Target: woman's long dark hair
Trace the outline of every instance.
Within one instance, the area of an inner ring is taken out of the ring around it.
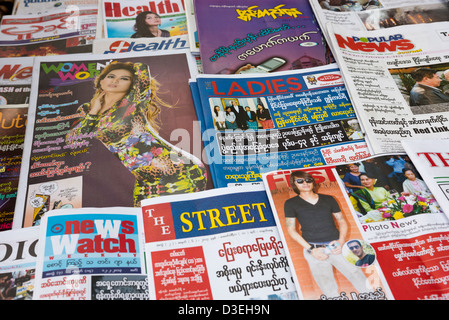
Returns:
[[[140,13],[139,13],[136,18],[136,22],[133,28],[138,33],[142,36],[145,37],[155,37],[149,30],[149,28],[145,21],[148,14],[153,14],[160,18],[158,14],[151,11],[145,11]]]

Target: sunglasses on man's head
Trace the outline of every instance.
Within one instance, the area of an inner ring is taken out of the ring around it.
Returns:
[[[299,179],[295,179],[295,182],[299,184],[303,184],[304,182],[309,183],[313,183],[314,181],[314,179],[312,178],[307,178],[305,179],[301,178],[297,178]]]

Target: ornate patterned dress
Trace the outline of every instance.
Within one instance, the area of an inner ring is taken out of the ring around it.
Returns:
[[[188,193],[204,190],[206,186],[206,171],[204,166],[198,158],[175,147],[157,135],[152,128],[146,118],[147,109],[151,98],[150,83],[150,74],[147,66],[140,63],[134,63],[134,84],[130,92],[120,101],[104,112],[97,115],[89,115],[90,103],[83,104],[78,112],[82,111],[87,115],[75,124],[69,135],[77,135],[95,132],[97,137],[121,162],[135,176],[136,180],[133,193],[135,206],[140,206],[141,200],[148,198],[171,194]]]

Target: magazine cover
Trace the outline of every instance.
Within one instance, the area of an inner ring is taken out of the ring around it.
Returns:
[[[0,232],[0,300],[32,300],[33,298],[35,283],[35,272],[37,260],[40,227],[32,227],[30,228]]]
[[[160,300],[287,300],[298,298],[284,251],[284,246],[279,236],[265,190],[261,186],[244,189],[240,187],[215,189],[196,193],[191,195],[180,195],[155,199],[143,200],[142,209],[145,237],[145,249],[151,297]]]
[[[18,190],[19,178],[22,156],[24,145],[28,108],[28,105],[9,105],[0,107],[0,197],[0,231],[12,229],[13,223],[14,213]]]
[[[340,165],[306,169],[278,171],[263,176],[266,189],[282,230],[300,287],[304,295],[326,299],[333,298],[419,300],[447,298],[448,290],[446,284],[447,270],[441,267],[448,260],[447,246],[449,227],[449,221],[430,190],[410,189],[413,174],[421,179],[414,166],[406,154],[386,154]],[[370,285],[368,289],[363,289],[363,284]],[[361,281],[364,276],[368,281]],[[322,273],[318,270],[328,270]],[[313,212],[313,217],[308,212]]]
[[[103,8],[103,19],[105,38],[124,38],[161,37],[165,38],[189,34],[187,31],[186,12],[183,0],[158,0],[154,1],[132,0],[115,0],[101,0]]]
[[[191,81],[192,94],[198,115],[203,124],[203,138],[208,164],[211,169],[215,187],[221,187],[244,183],[262,182],[261,173],[282,169],[325,165],[357,160],[369,156],[370,151],[363,132],[346,91],[340,71],[335,64],[319,67],[260,75],[198,75],[195,81]]]
[[[210,187],[207,167],[201,160],[202,145],[188,80],[195,72],[194,62],[189,52],[185,50],[150,56],[136,54],[61,56],[36,58],[31,96],[31,100],[20,182],[20,190],[15,215],[18,222],[13,227],[25,227],[39,224],[43,214],[51,209],[107,206],[140,207],[141,199],[172,194],[196,192]]]
[[[149,299],[144,260],[142,222],[139,208],[92,208],[53,210],[44,216],[40,229],[39,252],[36,264],[36,279],[33,299],[38,300],[144,300]]]
[[[434,195],[444,212],[449,216],[449,140],[423,140],[416,139],[412,140],[403,140],[402,143],[407,154],[416,166],[416,172],[420,173],[424,180],[415,177],[415,179],[410,182],[410,188],[428,190]]]
[[[314,19],[312,10],[308,1],[265,1],[261,3],[257,1],[217,0],[195,0],[194,5],[197,27],[198,37],[204,72],[210,74],[231,74],[243,72],[257,72],[262,73],[306,68],[324,65],[330,62],[321,32]]]

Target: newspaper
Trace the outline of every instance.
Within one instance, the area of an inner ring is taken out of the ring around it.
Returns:
[[[188,80],[196,75],[195,64],[188,50],[149,55],[144,54],[92,55],[69,55],[49,57],[36,57],[25,142],[20,177],[20,184],[14,219],[14,228],[38,225],[46,211],[62,208],[99,207],[140,207],[140,199],[176,193],[193,192],[210,188],[212,184],[207,165],[201,161],[202,145]],[[98,101],[102,106],[111,107],[98,115],[90,115],[91,100],[95,97],[96,85],[100,93],[114,91],[115,84],[109,84],[105,76],[110,73],[106,67],[115,68],[117,62],[132,63],[128,65],[117,64],[120,68],[132,67],[132,71],[126,70],[134,79],[132,86],[127,82],[128,93],[118,87],[117,92],[123,97],[117,104]],[[94,84],[97,77],[103,78]]]
[[[188,195],[180,195],[155,199],[148,199],[143,202],[142,209],[145,238],[145,248],[150,288],[150,296],[158,300],[252,300],[256,299],[269,300],[289,300],[298,298],[283,248],[264,189],[260,186],[249,188],[221,188]]]
[[[8,105],[4,106],[0,106],[0,195],[0,231],[12,229],[13,223],[14,213],[18,190],[19,178],[23,150],[24,146],[25,134],[27,119],[28,105]]]
[[[331,61],[320,30],[313,16],[313,12],[307,0],[296,0],[282,1],[272,0],[261,3],[254,1],[250,2],[238,0],[194,0],[194,7],[200,51],[204,73],[213,74],[231,74],[243,72],[254,72],[263,73],[306,68],[328,64]]]
[[[158,0],[154,1],[134,0],[102,0],[103,18],[104,31],[106,38],[125,38],[156,37],[174,37],[182,35],[187,35],[186,15],[184,1],[180,0]],[[144,21],[149,13],[154,19],[158,19],[157,23],[151,23],[151,27],[157,27],[157,33],[148,33],[148,28]],[[142,28],[140,21],[144,22]]]
[[[50,0],[46,1],[32,0],[17,0],[14,5],[13,14],[18,15],[28,14],[32,15],[39,14],[45,14],[53,11],[59,9],[69,9],[73,6],[83,7],[84,8],[87,6],[94,6],[98,7],[98,0]]]
[[[402,143],[407,154],[416,166],[417,171],[418,171],[445,213],[449,215],[449,144],[449,140],[422,140],[415,139],[411,140],[403,140]]]
[[[8,41],[36,39],[55,39],[73,34],[80,34],[85,36],[87,42],[91,42],[95,38],[96,30],[96,19],[98,11],[96,6],[88,6],[81,9],[77,6],[71,6],[70,8],[64,9],[56,9],[46,14],[20,15],[16,15],[4,16],[1,21],[0,30],[2,37],[1,43]]]
[[[39,234],[40,230],[38,226],[25,229],[5,231],[0,233],[0,300],[32,300],[34,291],[35,281],[35,273],[38,250]]]
[[[422,178],[406,154],[400,153],[375,156],[356,162],[332,166],[272,172],[264,175],[264,184],[283,240],[286,244],[286,249],[298,289],[306,299],[388,299],[407,300],[448,299],[449,290],[446,284],[449,234],[449,220],[428,188],[412,189],[407,181],[412,177],[408,171],[416,172],[416,177]],[[319,272],[330,265],[335,267],[333,272]],[[307,214],[311,209],[315,218],[311,219]]]
[[[436,23],[403,26],[367,32],[354,32],[332,24],[328,25],[335,57],[341,69],[352,102],[375,154],[394,152],[404,152],[400,141],[407,138],[430,139],[446,139],[448,135],[449,96],[445,93],[448,82],[444,75],[445,70],[449,68],[449,57],[447,53],[449,46],[449,22],[434,22]]]
[[[29,104],[29,97],[31,89],[31,85],[33,65],[33,57],[23,57],[21,58],[4,58],[0,60],[0,105]]]
[[[40,15],[17,15],[7,16],[2,21],[0,30],[3,38],[0,42],[0,57],[27,57],[52,55],[88,53],[92,51],[92,42],[96,35],[96,23],[97,9],[90,6],[80,10],[76,5],[65,10],[59,9],[53,12]]]
[[[330,0],[309,0],[310,4],[319,23],[328,41],[330,37],[326,31],[326,24],[329,23],[339,25],[349,30],[368,31],[378,30],[396,27],[396,26],[418,24],[434,22],[447,21],[447,17],[449,13],[449,6],[447,0],[410,0]]]
[[[149,300],[144,260],[143,231],[141,211],[139,208],[115,208],[98,208],[64,209],[50,211],[44,216],[40,229],[39,247],[36,268],[35,290],[33,300]]]
[[[191,85],[198,118],[202,121],[203,137],[208,164],[211,170],[215,188],[262,181],[261,174],[272,170],[325,165],[357,160],[368,157],[371,153],[358,122],[342,79],[340,71],[335,64],[325,66],[270,74],[250,75],[198,75]]]

